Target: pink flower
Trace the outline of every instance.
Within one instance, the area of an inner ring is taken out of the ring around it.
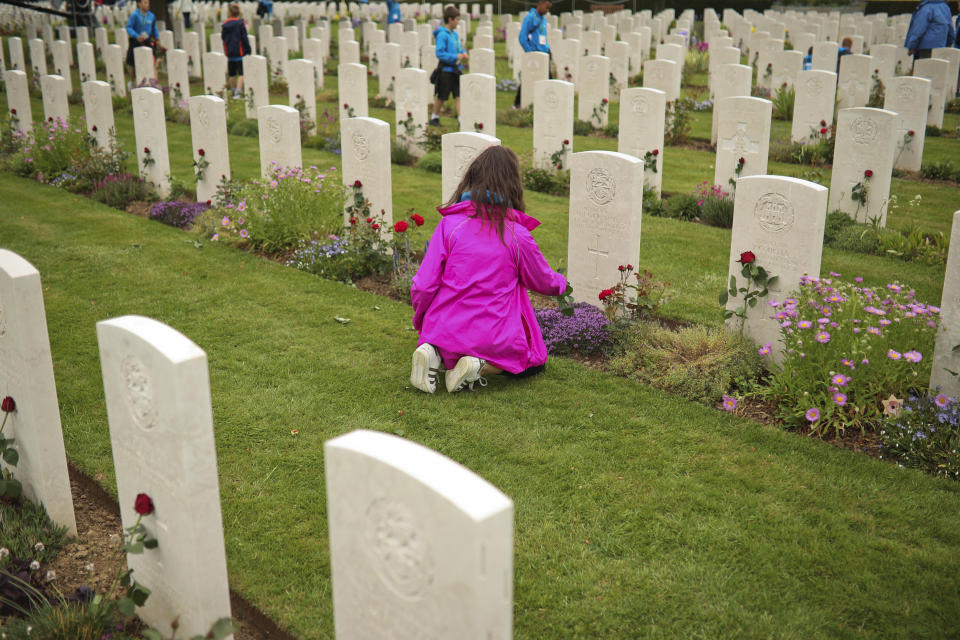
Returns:
[[[888,358],[892,360],[899,360],[902,358],[902,354],[892,349],[890,349],[887,354]]]
[[[940,408],[944,408],[951,402],[951,398],[950,398],[943,394],[938,394],[934,400],[936,405]]]
[[[813,407],[806,411],[805,416],[806,420],[812,423],[817,421],[820,416],[819,408]]]
[[[846,387],[850,381],[849,377],[843,374],[835,374],[831,379],[831,383],[839,387]]]
[[[829,342],[830,338],[830,334],[825,331],[821,331],[815,335],[815,339],[822,344]]]
[[[915,363],[922,361],[922,354],[915,350],[911,350],[904,353],[904,357],[908,362]]]
[[[845,405],[847,401],[847,395],[841,392],[837,392],[832,395],[833,402],[837,405],[841,407]]]
[[[736,398],[728,395],[723,395],[723,409],[730,412],[734,411],[737,407],[738,402]]]

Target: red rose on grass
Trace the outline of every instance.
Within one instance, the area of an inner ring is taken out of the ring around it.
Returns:
[[[393,228],[395,232],[402,233],[406,231],[409,227],[409,224],[404,220],[400,220],[395,223]]]
[[[5,396],[0,404],[0,410],[7,413],[13,412],[16,408],[16,404],[13,398],[9,396]]]
[[[136,496],[134,510],[141,515],[150,515],[154,510],[154,506],[150,497],[147,494],[141,493]]]
[[[203,148],[199,148],[201,149],[198,149],[198,155],[202,157],[205,156],[205,151]]]
[[[371,227],[372,229],[377,230],[380,228],[380,225],[376,223],[375,223],[371,225]]]
[[[613,295],[614,291],[611,289],[605,289],[600,292],[598,297],[600,301],[604,300],[608,297],[612,295]]]
[[[421,216],[415,213],[411,215],[411,219],[414,221],[417,226],[421,226],[425,223],[425,219]]]
[[[358,179],[353,183],[353,187],[356,188],[361,188],[362,186],[362,182]]]
[[[868,170],[865,171],[864,174],[866,178],[871,178],[873,175],[873,171],[868,169]]]
[[[751,251],[745,251],[740,254],[740,259],[736,261],[745,265],[755,262],[756,258],[755,254]]]

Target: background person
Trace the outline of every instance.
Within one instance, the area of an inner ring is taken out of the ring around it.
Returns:
[[[398,23],[402,22],[402,16],[398,0],[387,0],[388,16],[388,24]]]
[[[487,383],[482,376],[500,373],[516,376],[532,376],[545,370],[547,351],[527,290],[555,297],[567,292],[567,278],[551,269],[530,232],[540,223],[523,212],[525,208],[518,158],[510,148],[498,145],[485,150],[470,164],[449,203],[438,209],[442,217],[428,245],[426,254],[412,282],[413,327],[419,332],[418,346],[412,357],[411,382],[417,389],[434,394],[442,368],[446,368],[445,385],[449,393]]]
[[[134,52],[135,47],[147,46],[151,48],[153,55],[153,74],[156,78],[156,47],[159,35],[154,14],[150,10],[150,0],[137,0],[137,10],[130,15],[126,25],[126,31],[129,38],[126,64],[130,69],[133,86],[136,86],[136,76]]]
[[[953,46],[955,39],[955,32],[952,20],[952,15],[946,0],[922,0],[913,13],[907,33],[904,46],[908,49],[908,53],[916,59],[926,59],[931,57],[931,49],[936,48]]]
[[[550,11],[552,4],[552,0],[539,0],[535,8],[531,8],[522,22],[518,37],[521,46],[525,52],[542,52],[550,54],[550,49],[547,39],[547,23],[546,16]],[[518,88],[514,103],[514,108],[519,108],[521,103],[521,84]],[[548,66],[548,77],[552,79],[553,75]]]
[[[428,124],[436,126],[440,124],[439,115],[443,104],[451,94],[454,96],[457,116],[459,123],[460,109],[460,76],[462,72],[462,66],[460,62],[468,57],[467,52],[461,47],[458,33],[456,29],[460,19],[460,11],[452,5],[448,5],[444,11],[444,26],[434,32],[436,41],[435,50],[438,61],[438,69],[437,80],[435,84],[435,98],[432,116]]]
[[[193,11],[194,7],[193,0],[180,0],[180,10],[184,18],[184,28],[189,29],[191,25],[191,15]]]
[[[241,98],[243,87],[243,57],[252,53],[245,24],[240,15],[240,6],[235,2],[229,5],[229,18],[223,22],[221,29],[221,36],[225,54],[228,60],[228,80],[234,99]]]

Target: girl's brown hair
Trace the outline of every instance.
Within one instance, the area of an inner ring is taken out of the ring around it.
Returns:
[[[477,205],[476,216],[491,223],[502,241],[507,209],[525,210],[525,205],[517,155],[508,147],[497,145],[488,148],[479,154],[469,166],[447,206],[459,203],[464,193],[469,192],[469,199]]]

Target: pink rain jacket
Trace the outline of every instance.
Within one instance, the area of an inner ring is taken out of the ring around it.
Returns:
[[[540,224],[537,220],[517,210],[509,209],[502,242],[490,223],[478,217],[474,219],[475,203],[464,201],[444,209],[438,208],[442,218],[431,239],[424,259],[412,282],[411,295],[414,312],[413,325],[420,335],[419,344],[430,343],[446,352],[479,357],[508,372],[516,373],[547,362],[547,351],[526,290],[552,296],[563,294],[567,285],[565,277],[551,269],[530,232]]]

